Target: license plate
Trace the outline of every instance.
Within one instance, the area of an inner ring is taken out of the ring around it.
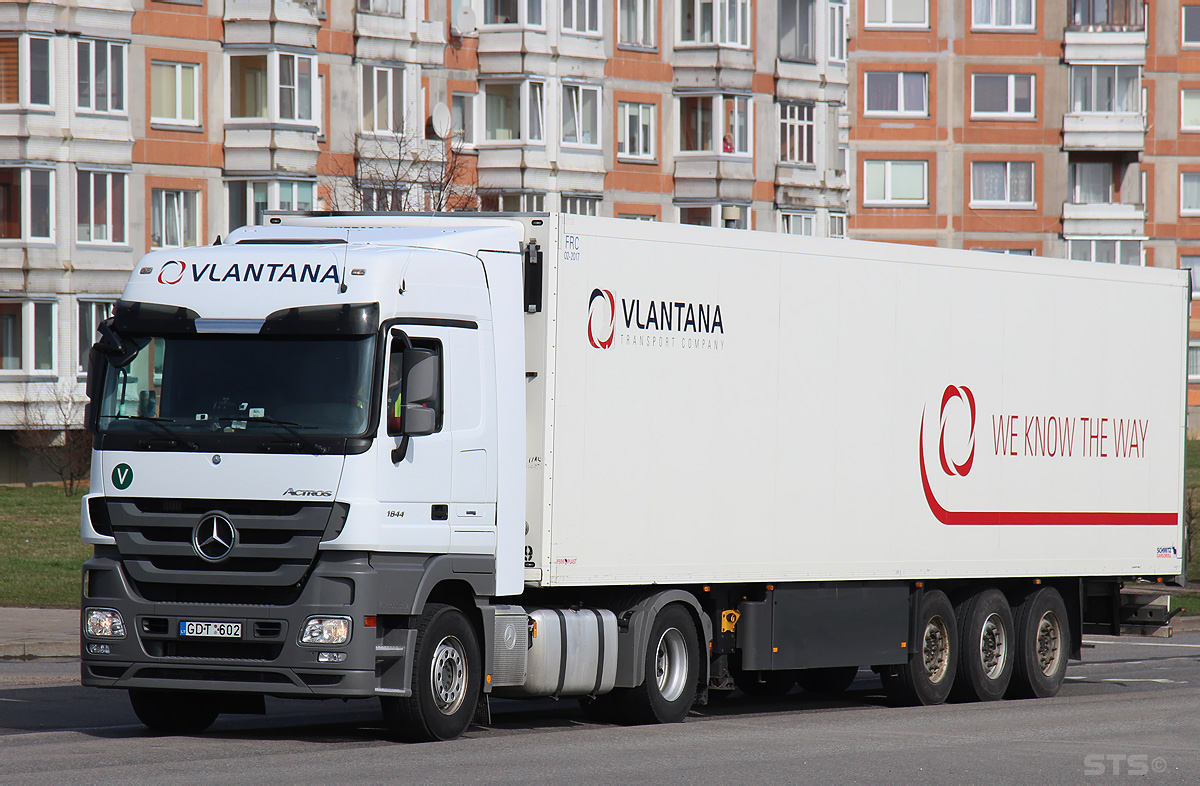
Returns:
[[[218,622],[180,621],[179,635],[185,637],[241,638],[242,623]]]

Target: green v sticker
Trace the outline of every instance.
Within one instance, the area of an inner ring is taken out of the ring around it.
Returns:
[[[119,490],[125,490],[133,483],[133,471],[129,464],[121,463],[114,468],[111,476],[112,484]]]

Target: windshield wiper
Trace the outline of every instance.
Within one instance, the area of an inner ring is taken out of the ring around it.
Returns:
[[[149,423],[159,429],[177,443],[194,450],[198,449],[198,444],[184,438],[179,434],[167,426],[166,423],[175,423],[175,419],[145,416],[139,415],[135,416],[123,415],[114,415],[114,419],[126,419]]]
[[[260,422],[278,426],[282,428],[295,438],[300,445],[307,447],[316,454],[323,454],[327,452],[327,448],[311,439],[300,432],[296,427],[303,427],[302,424],[289,421],[285,421],[265,416],[241,417],[221,416],[220,420],[251,422]]]

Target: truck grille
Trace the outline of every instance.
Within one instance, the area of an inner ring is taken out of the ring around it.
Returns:
[[[252,594],[255,603],[288,601],[312,564],[321,541],[338,535],[349,511],[345,503],[236,500],[109,498],[105,507],[125,570],[144,598],[160,601],[187,600],[181,594],[206,603],[248,603]],[[232,526],[232,530],[223,532],[221,540],[232,540],[226,549],[217,543],[218,559],[205,558],[197,546],[207,534],[200,526],[209,517],[219,517]]]

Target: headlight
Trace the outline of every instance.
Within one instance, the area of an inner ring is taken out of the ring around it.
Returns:
[[[345,644],[350,640],[351,630],[351,620],[347,617],[310,617],[306,621],[299,640],[301,644],[324,645],[332,645]]]
[[[84,630],[87,636],[94,638],[125,638],[126,632],[122,617],[118,611],[112,609],[94,608],[85,609]]]

